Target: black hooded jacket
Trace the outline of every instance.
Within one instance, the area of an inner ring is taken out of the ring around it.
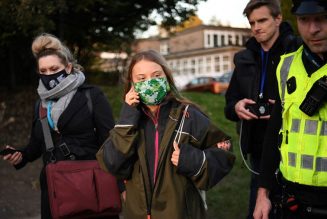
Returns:
[[[245,98],[251,99],[257,102],[259,97],[261,78],[262,59],[261,56],[261,46],[254,37],[251,37],[246,44],[246,49],[239,52],[234,56],[234,61],[235,67],[230,84],[225,96],[226,103],[225,110],[225,115],[227,119],[238,122],[240,120],[235,111],[235,106],[237,102]],[[281,55],[296,50],[299,46],[299,39],[294,36],[291,26],[285,22],[280,25],[280,34],[268,53],[266,68],[266,78],[264,82],[263,93],[263,102],[268,102],[268,99],[276,99],[278,92],[276,73],[276,69]],[[251,153],[260,156],[262,149],[262,144],[268,121],[266,120],[254,120],[250,121],[243,121],[241,128],[241,140],[242,150],[244,154]]]

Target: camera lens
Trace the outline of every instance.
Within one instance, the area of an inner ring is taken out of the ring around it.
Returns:
[[[261,115],[265,114],[266,110],[265,106],[261,105],[260,107],[259,105],[259,112]]]

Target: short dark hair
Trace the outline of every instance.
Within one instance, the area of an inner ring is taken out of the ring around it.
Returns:
[[[280,3],[278,0],[250,0],[246,6],[243,12],[243,13],[248,19],[253,10],[254,10],[260,7],[265,6],[269,9],[271,14],[274,18],[281,14],[281,10]]]

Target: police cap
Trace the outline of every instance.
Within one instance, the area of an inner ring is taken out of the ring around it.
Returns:
[[[318,14],[327,13],[327,1],[325,0],[292,0],[293,2],[293,6],[291,10],[291,12],[295,15],[305,15]]]

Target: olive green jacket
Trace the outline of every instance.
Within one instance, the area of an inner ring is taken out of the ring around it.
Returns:
[[[161,111],[165,110],[169,110],[167,118],[162,118],[167,121],[160,141],[158,165],[156,175],[156,182],[152,186],[149,175],[149,165],[147,161],[145,141],[146,130],[142,129],[141,118],[142,111],[124,104],[119,122],[111,132],[109,137],[99,152],[98,160],[103,168],[117,176],[126,180],[126,199],[124,209],[124,219],[146,219],[148,214],[153,219],[201,219],[206,218],[204,203],[199,193],[199,189],[203,190],[207,190],[215,185],[230,171],[233,165],[235,157],[229,152],[220,149],[216,147],[216,143],[230,138],[213,125],[206,116],[194,107],[190,106],[188,111],[188,115],[185,120],[179,145],[180,147],[180,154],[178,167],[174,166],[171,161],[171,157],[173,152],[173,141],[182,116],[182,110],[186,107],[175,101],[169,101],[171,102],[162,107]]]

